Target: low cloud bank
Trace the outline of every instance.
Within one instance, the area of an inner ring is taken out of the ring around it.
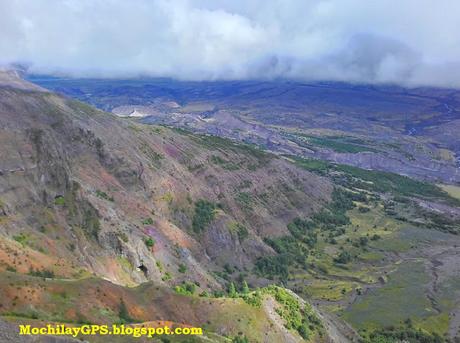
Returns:
[[[34,73],[58,73],[77,76],[116,77],[161,76],[192,80],[282,78],[311,81],[318,80],[375,83],[394,83],[407,86],[433,86],[460,87],[460,36],[458,32],[458,17],[460,2],[456,0],[404,0],[400,1],[380,0],[373,1],[351,0],[308,1],[302,0],[234,0],[230,1],[218,0],[99,0],[13,0],[0,2],[0,64],[21,63],[28,64]]]

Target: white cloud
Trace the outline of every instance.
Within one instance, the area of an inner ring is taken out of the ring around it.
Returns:
[[[460,2],[456,0],[322,0],[129,0],[0,0],[0,63],[27,62],[35,72],[58,72],[80,76],[135,76],[139,75],[168,76],[184,79],[199,79],[291,78],[306,80],[338,80],[356,82],[386,82],[410,85],[460,86],[460,42],[457,26]]]

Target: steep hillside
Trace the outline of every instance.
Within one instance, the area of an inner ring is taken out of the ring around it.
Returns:
[[[292,315],[304,316],[315,321],[316,329],[310,331],[312,341],[324,341],[327,336],[316,315],[309,305],[299,300],[297,309],[293,311],[281,300],[286,299],[298,301],[286,291],[276,287],[264,288],[255,293],[248,293],[244,297],[224,298],[213,298],[186,293],[180,294],[164,287],[156,286],[150,282],[134,288],[125,288],[98,278],[89,278],[77,280],[40,279],[30,276],[6,272],[0,274],[0,285],[3,316],[13,323],[37,323],[41,320],[52,323],[66,322],[72,325],[90,323],[105,325],[110,324],[123,323],[138,326],[198,327],[203,329],[203,336],[192,338],[194,342],[228,342],[228,338],[244,334],[250,341],[265,342],[303,342],[302,337],[295,331],[288,331],[283,325],[284,319],[275,310],[290,311]],[[107,336],[91,337],[91,342],[107,342]],[[110,337],[113,342],[133,341],[128,337]],[[13,300],[7,300],[19,291],[23,292],[24,297]],[[144,337],[136,341],[149,342],[153,339]]]
[[[10,73],[0,88],[0,240],[0,268],[8,274],[2,274],[2,280],[13,279],[17,286],[35,277],[46,277],[75,283],[84,282],[83,288],[89,290],[101,282],[86,278],[93,275],[123,286],[134,286],[151,279],[162,290],[180,287],[193,283],[197,293],[218,291],[227,287],[229,281],[228,270],[237,270],[253,286],[268,283],[249,272],[258,258],[277,254],[263,239],[287,234],[287,224],[297,217],[308,217],[319,210],[330,200],[332,189],[330,182],[282,159],[247,145],[239,145],[228,140],[207,136],[197,136],[184,131],[137,124],[94,109],[81,103],[44,91],[18,79],[9,83]],[[23,313],[24,308],[14,300],[14,292],[6,291],[11,282],[2,285],[2,314]],[[180,308],[174,295],[171,300],[161,305],[164,309],[163,319],[184,322],[171,308]],[[204,322],[220,315],[204,308],[192,310]],[[47,309],[40,310],[44,303],[39,300],[32,306],[47,318]],[[127,291],[103,282],[103,289]],[[76,320],[75,314],[61,313],[64,320]],[[229,334],[237,334],[241,328],[227,328]],[[150,320],[148,314],[138,316],[141,321]],[[142,290],[137,296],[147,297]],[[126,300],[131,307],[136,303]],[[266,331],[259,328],[257,334]]]
[[[286,224],[298,216],[307,216],[322,206],[329,198],[331,187],[327,181],[293,166],[285,161],[251,147],[212,137],[192,135],[162,127],[143,126],[118,119],[71,100],[66,100],[50,93],[2,88],[1,93],[1,176],[2,192],[0,196],[5,214],[2,222],[10,238],[23,234],[25,245],[44,251],[53,249],[53,255],[69,257],[80,255],[79,262],[90,270],[115,281],[121,275],[119,270],[106,270],[107,258],[126,257],[134,268],[144,263],[148,275],[160,277],[154,256],[164,256],[165,262],[199,267],[201,263],[228,263],[241,268],[261,254],[270,254],[271,249],[264,244],[261,238],[286,233]],[[131,272],[129,277],[133,282],[145,279],[142,273]],[[150,250],[143,241],[150,236],[157,242]],[[204,273],[197,269],[197,276]],[[52,244],[57,238],[60,244]]]

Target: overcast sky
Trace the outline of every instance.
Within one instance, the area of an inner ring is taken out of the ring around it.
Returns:
[[[108,76],[121,77],[145,75],[198,80],[223,79],[283,78],[307,80],[334,80],[377,83],[396,83],[405,85],[460,86],[460,0],[190,0],[0,0],[0,64],[19,62],[29,64],[34,72],[70,74],[76,76]]]

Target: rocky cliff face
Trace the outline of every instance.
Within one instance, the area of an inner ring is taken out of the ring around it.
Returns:
[[[140,125],[96,110],[79,102],[62,98],[18,80],[0,88],[0,168],[1,240],[11,248],[27,253],[37,269],[51,269],[67,277],[80,273],[93,273],[120,284],[134,284],[148,280],[172,284],[181,282],[185,276],[177,270],[183,265],[199,284],[219,287],[219,280],[209,272],[230,265],[237,268],[250,267],[257,257],[274,253],[264,242],[262,238],[286,233],[286,224],[296,217],[307,217],[329,200],[332,186],[326,180],[295,167],[281,159],[248,146],[236,145],[230,141],[191,134],[166,128]],[[212,208],[209,219],[201,218],[199,204],[204,202]],[[3,264],[17,267],[17,258],[5,257]],[[61,267],[59,260],[67,261]],[[18,247],[13,240],[22,243]]]

